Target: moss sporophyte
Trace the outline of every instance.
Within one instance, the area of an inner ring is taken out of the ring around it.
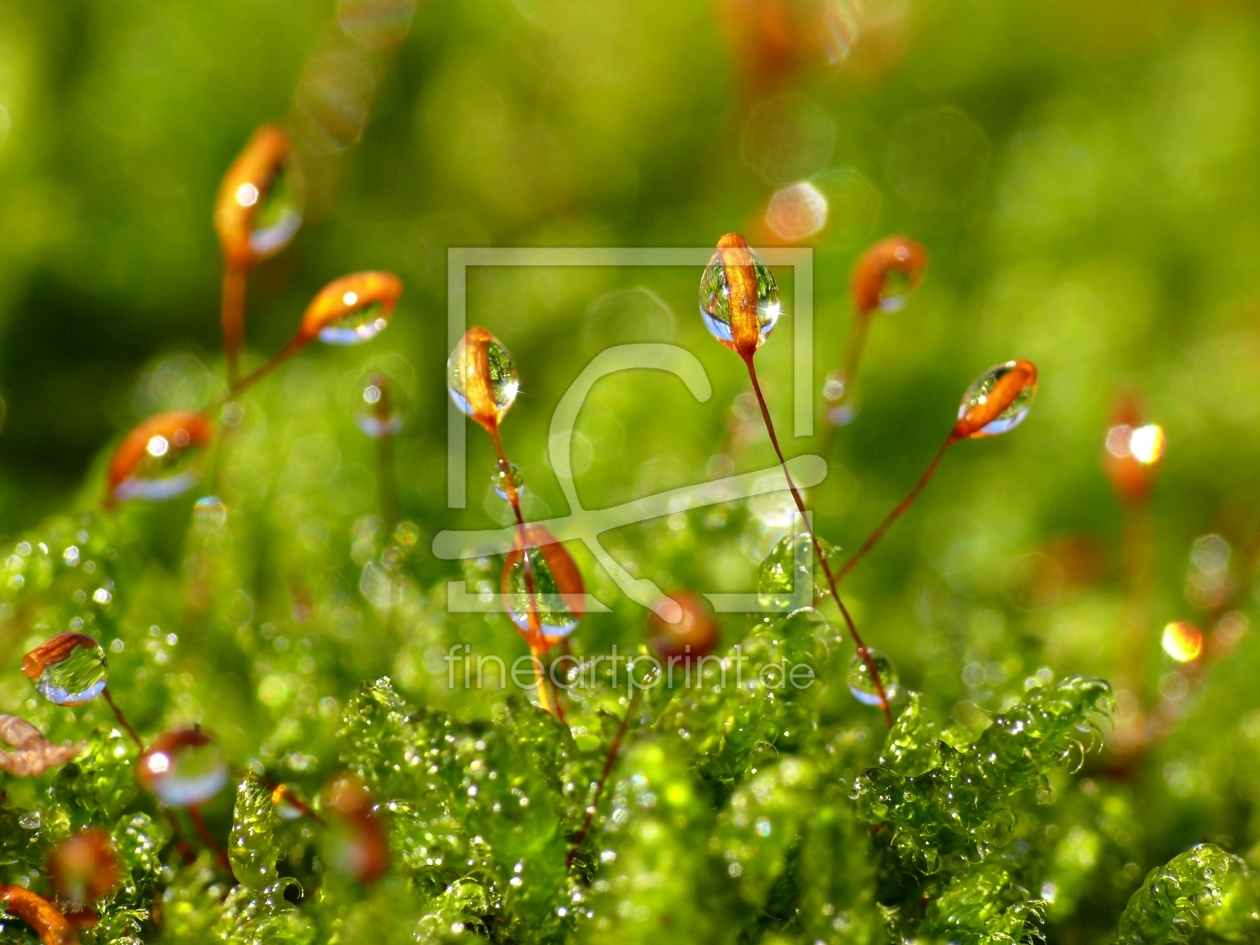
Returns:
[[[305,217],[299,154],[288,128],[260,128],[224,179],[214,218],[226,269],[221,310],[227,387],[214,379],[164,404],[125,433],[91,479],[95,500],[16,539],[3,557],[0,614],[10,633],[0,767],[9,775],[0,804],[0,940],[101,943],[616,942],[948,943],[1253,941],[1260,937],[1256,879],[1247,858],[1188,836],[1165,866],[1147,855],[1136,797],[1144,758],[1176,733],[1208,671],[1242,640],[1247,620],[1207,578],[1228,569],[1217,546],[1199,549],[1200,590],[1221,605],[1211,630],[1178,618],[1151,635],[1142,577],[1127,576],[1129,650],[1118,661],[1119,692],[1099,678],[1055,674],[1042,660],[1043,639],[994,655],[967,648],[1002,637],[1001,616],[966,579],[967,548],[945,548],[940,580],[919,591],[916,620],[948,626],[952,650],[901,651],[867,588],[842,598],[840,588],[923,491],[954,443],[1006,434],[1028,418],[1039,371],[1025,358],[996,364],[967,387],[945,440],[917,483],[847,559],[820,535],[778,436],[756,357],[786,313],[774,271],[740,234],[722,235],[698,282],[702,325],[736,356],[776,463],[754,496],[784,499],[752,523],[744,500],[714,501],[699,535],[690,506],[643,516],[622,549],[665,594],[604,606],[618,584],[529,512],[535,489],[509,457],[502,430],[522,379],[507,347],[485,327],[469,327],[447,357],[445,382],[461,432],[468,417],[488,435],[486,511],[501,516],[512,542],[463,563],[479,607],[453,607],[445,567],[425,553],[428,495],[416,482],[433,449],[423,422],[402,425],[407,385],[440,385],[437,361],[425,375],[399,356],[345,368],[346,353],[297,357],[315,339],[337,346],[373,342],[392,321],[404,286],[395,274],[367,270],[333,280],[313,297],[288,344],[244,372],[245,274],[292,243]],[[928,251],[909,237],[888,237],[861,254],[850,284],[855,319],[824,438],[856,420],[849,399],[870,317],[900,308],[923,278]],[[1127,509],[1145,514],[1165,436],[1126,402],[1107,435],[1106,473]],[[697,590],[702,579],[756,578],[755,613],[737,618]],[[472,651],[498,662],[500,687],[469,684]],[[496,326],[541,376],[520,327],[505,314]],[[528,659],[523,692],[504,694],[505,659]],[[1195,777],[1175,760],[1161,776],[1189,794]],[[1154,694],[1145,668],[1161,651],[1170,660]],[[664,349],[637,347],[638,366]],[[519,435],[511,451],[529,469]]]

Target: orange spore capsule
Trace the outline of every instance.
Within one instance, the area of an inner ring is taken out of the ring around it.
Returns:
[[[388,322],[403,288],[401,280],[391,273],[370,271],[347,275],[331,282],[318,293],[304,313],[298,336],[304,342],[317,338],[330,344],[353,344],[368,340],[380,332]]]
[[[211,440],[213,433],[212,423],[200,412],[176,410],[159,414],[142,421],[126,435],[115,450],[107,471],[111,501],[135,498],[165,499],[185,491],[197,480],[195,472],[185,468],[182,461]]]
[[[289,156],[290,146],[287,134],[276,125],[264,125],[256,130],[244,149],[230,167],[222,181],[214,213],[214,222],[226,264],[231,268],[245,269],[283,249],[296,230],[301,219],[295,219],[284,228],[267,239],[259,240],[255,225],[258,214]]]
[[[927,261],[927,252],[919,242],[904,236],[893,236],[877,242],[865,251],[858,260],[852,273],[850,290],[854,307],[860,315],[869,315],[877,310],[897,311],[904,305],[908,295],[922,280]]]
[[[1140,409],[1134,396],[1123,396],[1117,405],[1107,432],[1102,460],[1103,468],[1113,488],[1123,502],[1138,503],[1148,498],[1156,482],[1164,448],[1164,432],[1159,426],[1144,423]]]
[[[532,597],[526,585],[521,529],[517,534],[513,549],[507,556],[502,576],[501,589],[509,614],[519,629],[532,639],[541,638],[548,645],[556,643],[569,635],[580,621],[584,613],[584,582],[576,562],[550,531],[540,525],[524,525],[524,544],[528,546]]]
[[[100,645],[94,638],[82,633],[71,631],[66,631],[52,637],[24,655],[21,669],[23,673],[33,680],[37,680],[48,667],[63,663],[76,649],[83,648],[94,649]]]
[[[780,312],[777,289],[768,269],[739,233],[727,233],[718,240],[716,250],[701,280],[701,312],[710,331],[724,345],[748,360],[755,354],[776,323]]]
[[[59,843],[50,854],[47,868],[50,881],[56,893],[58,901],[76,910],[82,909],[90,902],[109,895],[118,887],[123,872],[109,833],[98,828],[91,828],[72,835]]]
[[[382,823],[374,812],[371,796],[361,780],[352,774],[345,773],[335,776],[324,789],[325,806],[329,816],[329,834],[327,851],[331,867],[365,884],[379,878],[388,870],[390,856],[387,835]]]
[[[720,641],[720,628],[709,604],[700,597],[688,591],[676,591],[667,595],[679,606],[681,613],[680,619],[674,623],[667,622],[655,611],[650,615],[647,626],[648,644],[661,658],[692,656],[697,658],[712,653]]]
[[[5,911],[20,918],[37,933],[43,945],[77,945],[79,940],[76,929],[52,902],[25,888],[11,885],[0,886],[0,899],[3,903]]]
[[[974,383],[965,396],[958,419],[952,433],[952,438],[983,437],[1003,433],[1019,424],[1027,412],[1026,408],[1016,409],[1018,405],[1030,401],[1036,388],[1037,369],[1031,361],[1020,359],[993,368]]]

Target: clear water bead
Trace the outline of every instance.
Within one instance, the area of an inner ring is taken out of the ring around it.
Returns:
[[[508,462],[506,468],[500,460],[492,474],[492,485],[497,495],[505,501],[511,501],[511,493],[509,489],[509,482],[513,488],[519,501],[520,494],[524,488],[524,478],[518,467],[514,463]]]
[[[824,598],[830,593],[825,578],[817,563],[813,540],[808,532],[802,531],[782,537],[759,566],[757,584],[759,604],[769,609],[782,610],[811,606],[815,600]],[[838,552],[835,548],[820,539],[820,544],[829,564],[833,562]]]
[[[777,284],[769,268],[741,237],[731,235],[723,238],[701,277],[699,289],[699,309],[707,328],[717,340],[736,351],[751,354],[769,335],[780,317],[781,309]]]
[[[22,669],[43,697],[54,704],[64,706],[75,706],[90,702],[103,692],[107,683],[107,666],[104,650],[95,639],[82,633],[66,632],[52,638],[25,655]]]
[[[864,704],[883,708],[884,703],[867,661],[859,654],[855,653],[850,660],[846,680],[849,688],[854,697]],[[889,703],[895,700],[900,691],[898,676],[895,668],[888,658],[877,650],[868,648],[867,653],[870,663],[874,665]]]
[[[1027,415],[1036,391],[1036,369],[1029,361],[1017,360],[997,365],[980,375],[967,389],[960,403],[955,435],[971,437],[983,437],[999,435],[1010,431],[1020,424]]]
[[[447,386],[452,400],[463,413],[485,426],[496,426],[515,401],[519,386],[519,379],[510,354],[498,339],[484,328],[474,326],[464,334],[449,357],[447,365]]]
[[[559,640],[570,635],[579,622],[583,612],[584,584],[576,564],[566,550],[541,526],[529,526],[528,545],[523,554],[519,542],[506,560],[501,582],[501,592],[510,617],[518,628],[526,634],[533,632],[533,621],[537,620],[537,631],[548,641]]]
[[[212,437],[212,426],[202,414],[188,411],[173,411],[152,417],[136,426],[125,436],[112,457],[109,472],[110,489],[114,500],[142,499],[160,501],[182,494],[194,485],[199,477],[197,462]]]
[[[175,808],[196,807],[211,799],[226,785],[229,771],[223,751],[216,741],[198,728],[172,730],[156,738],[137,761],[137,777],[141,784],[155,795],[164,806]]]

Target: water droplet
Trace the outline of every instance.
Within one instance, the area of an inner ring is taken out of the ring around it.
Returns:
[[[38,810],[25,813],[20,817],[18,822],[20,827],[25,830],[36,831],[40,829],[42,825],[42,813]]]
[[[847,674],[847,684],[852,694],[863,704],[882,707],[883,702],[867,661],[855,653],[849,663]],[[897,672],[888,658],[878,651],[868,648],[867,654],[883,685],[885,694],[889,702],[895,701],[899,692],[899,682]]]
[[[519,382],[516,370],[509,353],[499,340],[484,328],[475,325],[465,333],[452,352],[447,363],[447,386],[452,399],[460,410],[487,429],[495,429],[514,402],[518,391]]]
[[[164,500],[187,491],[198,479],[197,459],[212,437],[212,426],[203,414],[189,411],[170,411],[150,418],[140,423],[125,436],[116,449],[110,463],[108,475],[111,496],[117,502],[131,499]]]
[[[781,610],[810,606],[815,599],[825,597],[830,593],[820,568],[816,566],[813,540],[807,530],[786,535],[776,543],[759,567],[757,584],[759,602],[763,607]],[[820,544],[830,564],[837,555],[837,549],[820,539]]]
[[[508,462],[506,468],[501,460],[499,461],[492,475],[492,485],[497,495],[505,501],[510,501],[509,480],[519,498],[524,486],[524,479],[519,469],[514,463]]]
[[[25,655],[22,666],[23,673],[30,678],[42,696],[56,705],[73,706],[84,704],[96,698],[106,688],[107,676],[106,658],[103,649],[95,639],[82,633],[66,632],[53,637]]]
[[[299,337],[308,340],[316,337],[327,344],[348,345],[362,343],[376,336],[387,326],[402,288],[401,279],[388,272],[363,272],[342,277],[326,285],[310,303],[303,316]]]
[[[230,168],[222,181],[215,211],[215,225],[225,258],[231,267],[246,268],[281,251],[294,237],[302,224],[302,199],[300,178],[291,159],[291,149],[287,134],[279,127],[268,125],[259,128]]]
[[[365,883],[377,879],[385,873],[389,864],[388,840],[383,826],[373,811],[372,799],[362,782],[352,774],[345,773],[335,777],[324,789],[325,807],[329,815],[329,820],[324,849],[328,863],[333,870]]]
[[[677,622],[669,622],[657,612],[660,608],[655,608],[649,617],[647,630],[648,644],[657,655],[664,659],[674,656],[697,658],[714,652],[720,640],[720,630],[711,607],[700,597],[688,591],[676,591],[667,596],[678,605],[680,613]]]
[[[91,828],[67,837],[54,848],[48,860],[48,875],[58,901],[77,909],[83,909],[91,902],[109,895],[119,886],[122,876],[122,868],[110,834],[100,828]]]
[[[519,629],[528,634],[538,632],[549,642],[567,637],[579,623],[584,611],[584,585],[581,574],[571,556],[547,529],[538,525],[528,525],[527,530],[528,547],[522,552],[519,534],[513,550],[507,557],[501,579],[501,592],[510,616]],[[528,589],[527,576],[533,590],[532,599]]]
[[[223,753],[217,742],[199,728],[174,729],[156,738],[137,761],[137,776],[142,786],[156,795],[161,803],[169,807],[191,807],[201,805],[217,794],[227,783],[228,769]]]
[[[199,498],[194,505],[193,515],[195,527],[210,530],[219,530],[226,526],[228,515],[228,510],[225,504],[219,497],[211,495]]]
[[[862,316],[877,310],[886,312],[899,311],[904,307],[911,293],[921,282],[927,261],[927,253],[922,245],[908,237],[896,236],[879,241],[864,252],[855,265],[851,281],[851,295],[855,309]]]
[[[976,379],[967,389],[960,404],[957,421],[953,434],[954,438],[994,436],[1007,432],[1019,425],[1027,414],[1036,391],[1037,371],[1032,362],[1021,359],[994,366]]]
[[[362,384],[355,422],[363,432],[374,438],[396,435],[403,427],[403,417],[399,402],[397,385],[388,375],[374,370],[367,376]]]
[[[777,284],[769,268],[739,234],[727,234],[719,240],[717,249],[702,276],[699,289],[700,312],[708,329],[722,344],[746,357],[751,357],[773,329],[781,313]]]

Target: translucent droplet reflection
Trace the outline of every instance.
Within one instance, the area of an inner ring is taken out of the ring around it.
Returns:
[[[867,661],[855,653],[850,660],[846,679],[850,692],[863,704],[882,708],[884,703]],[[898,675],[893,665],[886,656],[876,650],[868,648],[867,653],[883,685],[885,695],[890,703],[896,699],[900,691]]]
[[[569,554],[546,529],[534,524],[527,529],[529,547],[522,552],[520,541],[506,559],[501,582],[501,592],[510,617],[519,629],[527,634],[538,632],[548,641],[559,640],[569,635],[578,624],[583,613],[584,586],[580,572]],[[533,594],[528,593],[531,582]]]
[[[492,485],[497,495],[505,501],[511,501],[511,494],[509,490],[509,483],[513,486],[518,500],[524,487],[524,478],[516,464],[508,462],[506,468],[500,460],[492,474]]]
[[[808,532],[803,531],[782,537],[759,566],[757,583],[759,604],[764,607],[781,610],[810,606],[814,600],[825,597],[829,592],[820,568],[816,565],[813,541]],[[820,543],[830,563],[834,561],[838,551],[820,538]]]
[[[199,498],[194,505],[193,516],[195,527],[210,531],[217,531],[226,527],[228,516],[228,509],[224,502],[219,497],[211,495]]]
[[[23,673],[30,678],[42,696],[56,705],[73,706],[86,703],[94,699],[104,691],[107,683],[107,668],[104,650],[93,637],[78,632],[65,632],[50,639],[25,655],[22,666]]]
[[[750,355],[761,345],[773,329],[781,314],[779,295],[776,282],[769,268],[738,234],[728,234],[719,241],[718,248],[702,275],[699,288],[699,309],[707,328],[718,341],[741,354]]]
[[[137,499],[159,501],[181,494],[193,486],[198,478],[197,460],[212,437],[212,427],[203,414],[187,411],[171,411],[148,419],[137,426],[125,436],[112,457],[109,469],[110,493],[115,502]]]
[[[177,808],[200,806],[213,797],[227,784],[228,768],[222,749],[215,740],[198,728],[171,730],[154,740],[137,761],[137,776],[142,786],[153,793],[164,806]]]
[[[222,182],[215,211],[215,224],[225,258],[230,266],[244,268],[278,253],[292,240],[302,224],[302,187],[292,158],[288,136],[280,127],[267,125],[258,129],[229,169]]]
[[[452,400],[462,412],[487,428],[497,427],[498,423],[514,403],[519,385],[517,373],[510,354],[498,339],[484,328],[475,325],[466,332],[450,355],[447,365],[447,386]]]
[[[301,335],[307,339],[317,337],[325,343],[340,345],[358,344],[370,340],[387,326],[402,288],[402,283],[396,276],[385,272],[364,272],[342,277],[323,288],[308,307],[303,317]]]
[[[976,379],[967,389],[960,404],[954,436],[965,437],[984,437],[998,435],[1012,430],[1025,419],[1035,394],[1037,375],[1035,366],[1027,360],[1016,360],[995,366]]]

